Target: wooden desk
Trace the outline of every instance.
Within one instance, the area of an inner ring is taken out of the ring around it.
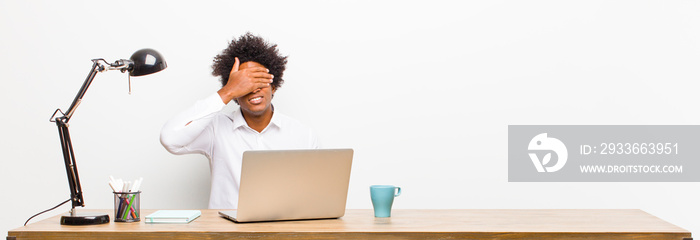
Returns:
[[[602,239],[675,240],[692,239],[690,232],[640,210],[485,210],[394,210],[391,218],[374,218],[372,210],[347,210],[345,216],[339,219],[236,224],[218,216],[218,210],[202,210],[202,216],[189,224],[145,224],[143,220],[138,223],[115,223],[87,226],[65,226],[59,224],[59,216],[54,217],[9,231],[7,239],[89,239],[229,239],[234,238],[279,239],[439,239],[465,238],[470,239]],[[155,210],[142,210],[142,217],[151,213]],[[111,209],[99,212],[111,212]]]

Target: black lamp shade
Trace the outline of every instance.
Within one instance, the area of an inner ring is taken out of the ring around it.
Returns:
[[[130,60],[134,63],[133,67],[130,71],[130,76],[141,76],[150,74],[161,71],[167,67],[167,65],[164,59],[161,54],[156,51],[152,49],[142,49],[137,51],[131,56]]]

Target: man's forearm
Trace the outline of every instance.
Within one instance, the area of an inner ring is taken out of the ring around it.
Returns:
[[[194,152],[206,151],[207,147],[211,140],[209,137],[203,136],[207,134],[205,131],[211,122],[214,115],[220,111],[224,105],[218,94],[212,94],[206,98],[196,102],[193,106],[180,113],[168,121],[163,127],[161,131],[160,138],[161,144],[170,152],[174,154],[182,154]]]

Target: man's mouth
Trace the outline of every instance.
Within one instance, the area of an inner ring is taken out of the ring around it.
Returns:
[[[257,97],[255,97],[248,100],[250,102],[248,103],[255,104],[259,104],[263,102],[263,97],[261,96]]]

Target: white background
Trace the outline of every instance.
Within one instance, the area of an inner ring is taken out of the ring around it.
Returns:
[[[104,58],[111,62],[146,47],[157,49],[167,59],[168,69],[155,75],[132,79],[133,95],[127,95],[127,75],[116,71],[99,73],[71,121],[71,131],[87,209],[112,209],[112,194],[107,184],[109,175],[126,179],[143,178],[142,209],[198,209],[207,207],[210,176],[206,157],[199,155],[173,156],[159,144],[159,129],[171,116],[219,89],[219,80],[211,75],[211,61],[232,39],[250,31],[278,44],[282,53],[290,56],[284,83],[273,101],[277,109],[315,129],[325,147],[350,147],[356,149],[347,208],[371,208],[368,191],[370,184],[393,184],[403,187],[403,194],[395,202],[395,208],[534,209],[641,209],[692,232],[700,231],[699,183],[509,183],[507,179],[507,126],[514,124],[697,124],[699,120],[697,85],[700,74],[700,3],[693,1],[285,1],[274,2],[192,1],[15,1],[1,0],[0,5],[0,89],[1,203],[0,233],[21,226],[28,217],[70,198],[56,126],[48,121],[55,108],[67,109],[88,73],[93,58]],[[67,205],[36,219],[42,219],[69,210]]]

